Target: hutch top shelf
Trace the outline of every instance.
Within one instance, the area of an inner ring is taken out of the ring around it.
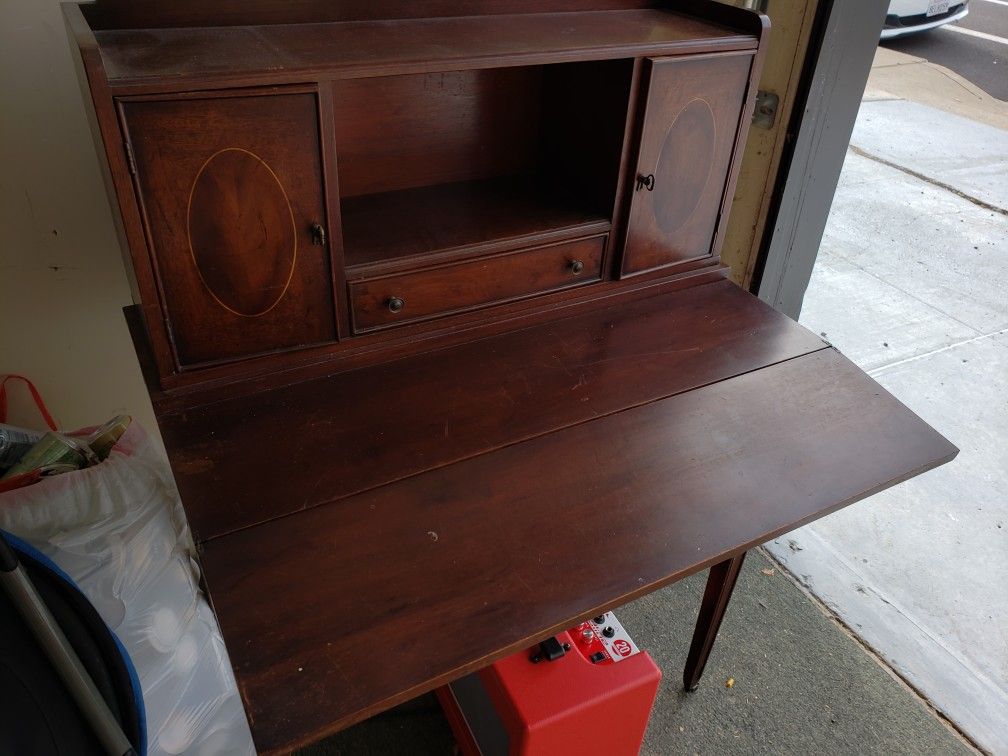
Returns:
[[[94,30],[111,88],[164,82],[174,85],[187,81],[204,85],[210,77],[218,83],[254,77],[256,82],[302,80],[307,76],[345,78],[443,70],[446,64],[458,69],[609,59],[632,56],[755,50],[758,38],[711,22],[663,10],[642,9],[569,13],[550,13],[243,26]]]

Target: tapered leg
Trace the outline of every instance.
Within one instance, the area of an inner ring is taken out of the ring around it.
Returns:
[[[745,556],[744,552],[711,567],[683,676],[684,687],[688,692],[696,689],[710,654],[733,590]]]

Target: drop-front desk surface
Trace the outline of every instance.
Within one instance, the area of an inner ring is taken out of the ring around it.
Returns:
[[[201,560],[258,749],[280,752],[324,736],[531,645],[577,622],[713,566],[685,676],[687,687],[697,684],[746,549],[952,459],[957,449],[821,339],[726,280],[622,303],[428,353],[191,407],[175,407],[154,392],[160,427],[199,545]],[[603,548],[606,559],[585,558]]]

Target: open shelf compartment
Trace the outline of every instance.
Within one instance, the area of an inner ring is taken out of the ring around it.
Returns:
[[[336,139],[344,255],[348,278],[424,266],[435,262],[603,233],[611,226],[633,69],[632,59],[469,70],[345,80],[335,83]]]

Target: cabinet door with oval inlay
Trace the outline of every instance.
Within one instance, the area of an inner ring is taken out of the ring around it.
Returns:
[[[625,238],[622,273],[628,275],[712,256],[738,130],[752,59],[751,55],[728,54],[707,56],[647,60],[647,93],[635,175],[630,177],[632,196]]]
[[[121,100],[120,109],[134,164],[135,178],[176,361],[182,367],[321,343],[336,339],[332,278],[325,231],[325,204],[320,153],[317,97],[311,92]]]

